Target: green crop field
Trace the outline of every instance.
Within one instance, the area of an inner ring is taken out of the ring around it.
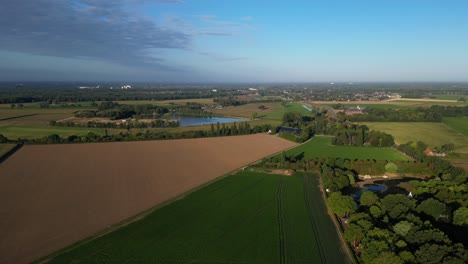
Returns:
[[[224,178],[150,213],[146,217],[100,237],[86,241],[71,248],[63,250],[52,256],[51,263],[181,263],[347,263],[346,255],[342,251],[337,231],[329,216],[318,185],[318,177],[310,175],[280,176],[245,171]]]
[[[284,113],[291,112],[299,112],[304,115],[310,115],[311,112],[303,107],[302,104],[288,102],[284,106],[280,103],[274,102],[276,103],[256,103],[246,104],[238,106],[233,106],[225,107],[222,109],[216,109],[210,110],[211,112],[225,116],[240,117],[246,117],[250,118],[254,112],[257,112],[259,118],[267,120],[275,120],[277,121],[282,120]],[[265,111],[257,108],[262,105],[266,107]]]
[[[104,129],[94,128],[65,127],[58,127],[50,126],[52,127],[34,126],[0,126],[0,134],[2,134],[6,137],[10,139],[27,138],[34,138],[48,136],[54,134],[56,134],[62,137],[72,136],[70,135],[84,136],[91,132],[97,134],[104,135],[105,131]],[[108,129],[109,132],[113,131],[112,129]]]
[[[326,136],[315,136],[314,138],[298,147],[288,151],[286,155],[293,155],[295,156],[303,154],[305,158],[326,157],[338,158],[359,159],[393,160],[407,160],[407,158],[392,148],[380,147],[349,146],[336,146],[331,144],[332,137]]]
[[[456,152],[468,152],[468,137],[453,129],[443,123],[438,123],[432,122],[428,123],[424,122],[366,122],[365,124],[371,129],[385,132],[394,136],[395,140],[398,144],[406,143],[410,141],[416,142],[418,141],[422,141],[429,145],[430,148],[439,147],[448,143],[454,143]]]
[[[450,127],[451,128],[465,135],[466,136],[468,136],[468,118],[464,117],[445,117],[447,118],[443,118],[443,123]]]
[[[212,109],[208,111],[224,116],[235,117],[243,117],[250,118],[254,112],[257,112],[260,118],[262,118],[269,113],[277,111],[282,109],[281,103],[262,103],[253,103],[236,106],[232,106],[224,107],[221,109]],[[266,109],[262,110],[257,107],[262,106],[263,105]]]

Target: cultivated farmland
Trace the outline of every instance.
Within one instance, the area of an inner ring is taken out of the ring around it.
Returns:
[[[318,186],[318,176],[298,174],[290,177],[257,173],[245,171],[222,179],[160,209],[140,220],[109,234],[90,241],[54,257],[50,263],[69,263],[73,262],[92,263],[121,263],[125,262],[142,263],[263,263],[267,264],[280,263],[346,263],[347,259],[341,247],[337,232],[330,219]]]
[[[23,147],[0,165],[0,253],[0,263],[22,263],[29,262],[87,237],[143,211],[153,207],[258,159],[296,145],[295,144],[273,136],[256,134],[255,135],[197,139],[138,142],[59,145],[31,145]]]
[[[327,157],[337,158],[360,159],[392,160],[407,160],[407,158],[394,149],[386,147],[374,147],[352,146],[337,146],[331,144],[332,137],[326,136],[316,136],[308,142],[287,152],[287,155],[294,155],[292,156],[302,155],[306,158]]]

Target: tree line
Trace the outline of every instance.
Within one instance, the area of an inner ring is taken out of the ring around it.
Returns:
[[[218,89],[216,93],[210,88],[196,88],[184,87],[184,89],[176,88],[159,88],[159,89],[140,87],[135,89],[129,89],[125,90],[121,89],[97,88],[99,89],[79,89],[75,87],[60,87],[56,88],[44,87],[4,87],[0,96],[0,104],[13,104],[22,103],[45,102],[48,104],[71,103],[97,101],[112,101],[157,100],[199,99],[204,98],[210,98],[225,97],[231,95],[240,95],[241,93],[236,89]]]
[[[468,106],[461,107],[449,106],[442,106],[432,105],[431,107],[423,108],[425,107],[420,107],[412,109],[383,109],[369,108],[365,110],[363,114],[358,114],[345,117],[354,122],[442,122],[443,117],[464,117],[468,116]],[[342,112],[341,115],[345,115]]]
[[[344,118],[335,118],[327,116],[327,110],[320,110],[309,116],[305,116],[298,112],[290,112],[283,115],[282,123],[284,126],[301,129],[301,133],[299,135],[295,135],[295,142],[304,142],[317,134],[324,135],[330,135],[334,136],[331,144],[338,145],[367,146],[388,147],[395,145],[393,136],[383,132],[369,130],[368,126],[355,124]],[[285,138],[292,138],[289,136],[285,136]]]
[[[101,128],[124,129],[131,129],[135,128],[144,129],[158,128],[167,127],[177,127],[180,125],[180,121],[176,119],[172,120],[162,119],[153,119],[149,122],[145,121],[145,122],[140,121],[137,119],[133,120],[126,120],[126,122],[105,122],[91,121],[80,123],[69,121],[63,121],[59,122],[55,121],[49,121],[49,126],[70,127],[74,127],[97,128]]]
[[[48,136],[30,139],[19,138],[15,140],[9,139],[1,134],[0,135],[0,143],[33,144],[55,144],[78,143],[110,142],[127,141],[152,140],[181,139],[226,136],[245,135],[267,132],[272,128],[271,125],[257,125],[252,127],[248,122],[235,123],[229,124],[220,124],[219,121],[216,125],[212,125],[210,130],[176,131],[169,132],[167,131],[154,131],[148,130],[133,132],[131,130],[123,131],[116,133],[109,133],[109,130],[105,129],[103,134],[99,134],[92,132],[82,136],[80,135],[73,135],[64,137],[54,134]]]

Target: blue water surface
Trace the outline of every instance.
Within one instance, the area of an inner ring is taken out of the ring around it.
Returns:
[[[184,127],[187,126],[192,126],[207,125],[221,123],[225,123],[242,122],[247,120],[248,119],[241,118],[237,118],[215,117],[210,117],[190,116],[173,116],[172,119],[176,119],[180,121],[180,126]]]

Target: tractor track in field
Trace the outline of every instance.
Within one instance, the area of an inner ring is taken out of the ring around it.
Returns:
[[[280,176],[277,193],[278,213],[279,238],[280,260],[280,264],[285,264],[286,262],[286,255],[285,238],[284,225],[283,204],[283,199],[284,182],[284,178]]]
[[[319,256],[321,260],[321,263],[327,263],[327,262],[322,245],[320,242],[320,238],[316,224],[312,214],[312,208],[309,200],[308,197],[309,190],[308,189],[308,178],[306,173],[304,173],[304,200],[309,218],[312,228],[315,239],[317,242],[317,246],[319,250]]]

